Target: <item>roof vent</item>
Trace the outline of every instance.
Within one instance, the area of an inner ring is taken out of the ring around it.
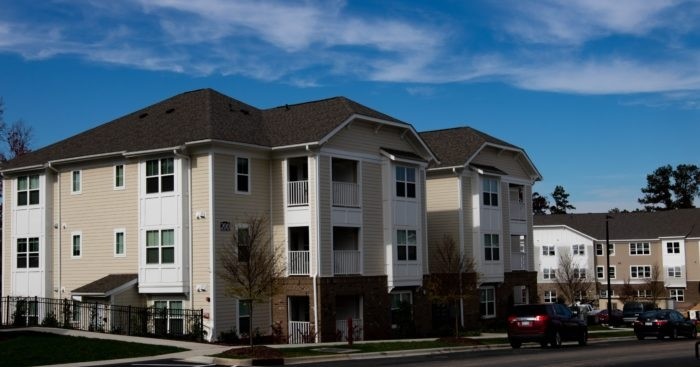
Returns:
[[[148,116],[148,113],[141,113],[143,114],[139,115],[139,118],[142,119]]]
[[[246,109],[240,109],[240,112],[244,114],[245,115],[249,115],[250,112]]]
[[[167,110],[164,112],[167,114],[169,114],[175,111],[175,108],[171,108]]]

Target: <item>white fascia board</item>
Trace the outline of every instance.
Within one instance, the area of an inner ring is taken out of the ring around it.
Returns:
[[[130,152],[126,152],[122,155],[127,158],[134,157],[151,155],[169,152],[172,152],[178,150],[182,150],[184,146],[174,146],[172,147],[168,147],[155,149],[138,151]]]
[[[419,166],[423,167],[427,167],[427,162],[422,161],[418,161],[410,159],[398,157],[390,153],[380,149],[380,154],[390,159],[391,161],[405,163]]]
[[[184,146],[188,147],[193,146],[208,145],[206,144],[217,145],[234,146],[250,148],[270,151],[272,148],[265,146],[254,144],[244,143],[224,140],[216,139],[202,139],[204,140],[193,141],[184,143]]]
[[[533,231],[534,231],[538,229],[555,229],[568,230],[577,234],[594,242],[601,241],[589,235],[579,231],[569,226],[565,225],[533,225]]]
[[[539,181],[543,179],[542,175],[530,159],[526,152],[522,149],[496,144],[486,142],[473,154],[465,161],[465,166],[468,166],[471,162],[481,151],[487,147],[493,147],[499,149],[511,151],[516,152],[522,155],[535,173],[535,175],[531,177],[534,181]]]

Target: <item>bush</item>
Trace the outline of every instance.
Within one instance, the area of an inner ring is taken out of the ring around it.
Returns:
[[[228,332],[226,331],[222,331],[219,336],[218,341],[223,343],[230,344],[240,344],[241,342],[236,329],[235,327],[231,328]]]
[[[49,312],[44,318],[41,322],[41,326],[46,327],[58,327],[59,323],[54,313],[53,312]]]

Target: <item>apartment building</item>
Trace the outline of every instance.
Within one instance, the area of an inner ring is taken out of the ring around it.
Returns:
[[[579,295],[580,300],[599,301],[604,308],[607,303],[607,281],[609,276],[612,290],[611,296],[616,307],[621,308],[623,299],[648,299],[652,297],[653,284],[663,284],[663,305],[667,304],[684,311],[700,302],[700,266],[700,209],[682,209],[670,211],[653,212],[574,214],[534,216],[534,231],[538,288],[539,297],[546,302],[555,302],[557,298],[556,271],[560,264],[560,254],[569,253],[581,276],[593,283],[588,293]],[[607,216],[610,247],[610,267],[606,275],[605,232]]]
[[[446,235],[456,242],[461,254],[474,260],[479,295],[477,304],[463,304],[459,317],[463,320],[487,320],[505,317],[512,304],[530,303],[536,293],[536,270],[534,266],[531,199],[532,185],[542,177],[523,149],[469,127],[424,132],[420,134],[441,160],[430,165],[427,171],[427,208],[431,273],[441,273],[437,250]]]
[[[428,269],[425,179],[427,165],[437,159],[411,125],[342,97],[261,110],[207,88],[181,94],[12,160],[4,167],[2,288],[3,295],[74,299],[93,302],[158,307],[204,309],[206,337],[213,339],[225,331],[270,334],[270,325],[279,321],[285,335],[305,336],[328,342],[347,335],[345,319],[353,318],[363,338],[387,337],[391,327],[390,315],[391,289],[418,289]],[[269,218],[271,243],[285,254],[286,275],[282,292],[267,304],[255,306],[254,313],[224,291],[219,254],[226,246],[232,246],[232,231],[245,231],[246,220],[252,216]]]

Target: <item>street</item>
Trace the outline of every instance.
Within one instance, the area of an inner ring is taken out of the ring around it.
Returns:
[[[561,349],[541,348],[533,344],[526,344],[521,350],[506,349],[478,352],[469,352],[428,356],[347,361],[341,362],[305,364],[305,366],[336,366],[340,367],[401,366],[441,367],[448,366],[520,366],[524,367],[569,366],[583,367],[588,366],[633,366],[637,367],[641,365],[654,366],[700,366],[700,361],[695,359],[695,340],[684,339],[659,341],[654,338],[642,341],[627,341],[608,343],[594,343],[584,347],[569,343],[565,344]]]

